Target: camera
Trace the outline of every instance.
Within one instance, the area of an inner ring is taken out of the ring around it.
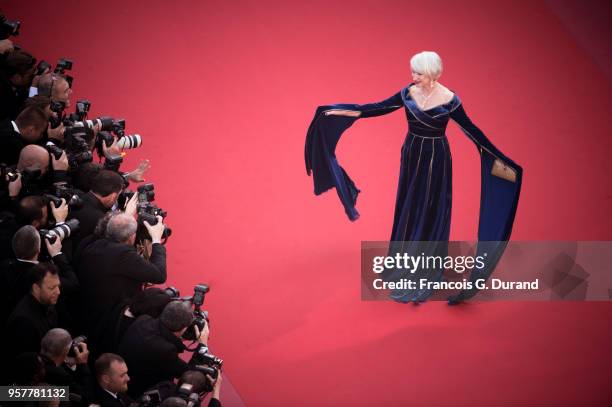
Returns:
[[[68,160],[71,170],[75,170],[81,164],[93,161],[93,156],[91,152],[89,141],[93,139],[93,131],[85,128],[73,128],[66,128],[64,142]]]
[[[123,157],[121,155],[115,154],[113,155],[107,156],[105,157],[104,166],[105,169],[110,170],[115,172],[119,172],[120,165],[121,165],[123,161]]]
[[[193,385],[188,383],[183,383],[177,390],[177,396],[179,397],[187,402],[186,407],[199,407],[200,403],[199,394],[194,392],[193,391]]]
[[[216,380],[222,368],[223,360],[212,354],[208,352],[208,348],[206,346],[200,345],[194,353],[193,359],[195,363],[195,368],[193,369],[200,372],[205,375],[209,375],[213,380]],[[206,392],[210,392],[213,388],[213,384],[208,381],[205,390]]]
[[[36,67],[36,75],[41,75],[45,72],[44,71],[51,68],[51,65],[47,62],[44,60],[40,60]]]
[[[193,321],[182,336],[183,339],[195,341],[197,340],[195,326],[201,332],[206,324],[209,323],[208,312],[201,309],[205,299],[205,294],[209,291],[209,287],[204,284],[199,284],[194,287],[194,293],[192,297],[186,299],[192,302],[194,308],[193,317],[194,315]]]
[[[54,73],[57,74],[63,75],[64,74],[66,70],[72,70],[73,65],[73,61],[65,58],[62,58],[58,60],[58,61],[55,68]]]
[[[101,157],[104,155],[104,144],[108,148],[114,143],[115,137],[109,131],[103,130],[98,132],[96,136],[95,146],[98,156]]]
[[[138,186],[137,190],[138,194],[138,202],[141,203],[145,203],[154,201],[155,197],[154,184],[150,183],[149,183]]]
[[[70,345],[68,356],[72,357],[76,357],[76,353],[75,349],[78,349],[80,343],[87,343],[87,337],[83,335],[82,335],[73,339]]]
[[[45,147],[50,154],[54,156],[55,160],[59,160],[62,155],[64,151],[64,150],[57,146],[53,143],[52,142],[48,142],[45,146]]]
[[[120,193],[118,197],[117,204],[118,208],[125,210],[126,205],[128,201],[132,198],[135,193],[134,191],[127,189],[125,189]]]
[[[1,179],[0,182],[9,182],[7,183],[14,182],[18,177],[18,173],[14,167],[10,167],[5,164],[1,164],[0,167],[0,175]]]
[[[167,287],[163,290],[165,294],[174,299],[178,299],[180,296],[180,291],[176,288],[172,286],[168,286],[170,287]]]
[[[142,139],[140,135],[139,134],[135,134],[133,135],[126,135],[120,138],[117,142],[118,147],[123,150],[127,149],[131,149],[140,147],[142,143]]]
[[[158,221],[157,216],[150,213],[138,211],[138,226],[136,240],[141,241],[149,238],[150,237],[144,225],[144,222],[150,223],[148,224],[152,226],[157,225]],[[172,233],[171,229],[164,225],[164,229],[162,233],[162,239],[167,239]]]
[[[54,244],[58,238],[63,241],[64,239],[68,237],[74,232],[78,230],[79,225],[79,221],[76,219],[70,219],[64,223],[56,226],[49,230],[42,229],[39,231],[42,239],[46,239],[52,244]]]
[[[70,210],[79,209],[83,206],[83,201],[78,195],[74,193],[68,188],[63,186],[61,187],[57,186],[56,189],[56,194],[44,194],[44,196],[49,202],[53,202],[56,208],[60,206],[62,202],[62,198],[65,200]]]
[[[3,14],[0,18],[0,41],[8,38],[11,36],[18,36],[20,27],[20,21],[14,21],[8,20]]]
[[[113,133],[120,137],[120,138],[125,136],[125,119],[117,119],[113,120],[111,129]]]
[[[52,128],[56,128],[64,122],[64,118],[65,102],[59,101],[51,100],[50,104],[50,108],[52,112],[56,113],[56,117],[52,115],[49,119],[49,122]]]
[[[82,121],[85,119],[91,107],[91,102],[88,100],[78,100],[76,104],[75,112],[71,115],[71,119],[74,119],[75,122]]]
[[[160,396],[159,390],[150,390],[143,393],[141,397],[133,404],[143,407],[155,407],[160,405],[162,401]]]

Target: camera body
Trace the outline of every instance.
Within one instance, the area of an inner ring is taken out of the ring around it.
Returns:
[[[193,392],[193,385],[187,383],[183,383],[177,390],[177,396],[186,401],[186,407],[200,407],[200,399],[198,393]]]
[[[58,238],[62,241],[73,233],[78,230],[79,225],[79,221],[76,219],[70,219],[64,223],[57,225],[51,229],[42,229],[39,231],[41,238],[41,240],[44,239],[48,240],[51,244],[54,244]]]
[[[195,368],[193,369],[205,374],[203,375],[208,375],[215,380],[217,379],[222,368],[223,360],[212,354],[208,352],[208,348],[205,346],[199,346],[194,354]],[[212,383],[207,382],[206,392],[212,391],[213,387]]]
[[[71,357],[75,357],[77,352],[74,350],[78,348],[80,343],[87,343],[87,337],[83,335],[82,335],[73,339],[70,345],[68,356]]]
[[[11,36],[18,36],[20,27],[20,21],[14,21],[8,20],[3,14],[0,18],[0,41],[8,38]]]
[[[208,312],[201,309],[205,299],[205,294],[209,291],[209,287],[204,284],[199,284],[194,287],[194,293],[192,297],[187,299],[193,303],[194,309],[193,314],[194,318],[191,324],[187,329],[182,336],[183,339],[195,341],[197,339],[195,326],[201,332],[206,324],[209,323]]]
[[[110,170],[115,172],[119,172],[120,167],[123,162],[123,158],[121,155],[115,154],[114,155],[110,155],[105,157],[104,164],[104,169]]]
[[[53,194],[44,194],[44,197],[50,202],[54,203],[55,207],[60,207],[62,198],[65,200],[70,210],[80,209],[83,205],[83,200],[76,191],[72,188],[66,185],[56,185],[55,189]]]

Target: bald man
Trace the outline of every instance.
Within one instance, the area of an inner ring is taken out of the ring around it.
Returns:
[[[50,190],[53,183],[67,182],[68,178],[67,172],[69,168],[67,157],[65,151],[60,158],[56,160],[45,148],[37,145],[27,145],[21,150],[17,166],[17,170],[21,172],[25,170],[40,170],[41,174],[37,179],[28,179],[22,187],[21,196],[34,195],[40,195]],[[54,170],[48,175],[50,169]]]

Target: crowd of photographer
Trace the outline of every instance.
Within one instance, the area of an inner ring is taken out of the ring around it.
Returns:
[[[150,163],[144,159],[136,169],[126,172],[121,168],[125,151],[139,147],[143,141],[139,135],[126,134],[125,120],[110,117],[88,118],[91,102],[79,99],[70,113],[73,78],[69,74],[73,61],[63,58],[54,66],[36,58],[13,43],[11,38],[19,34],[20,23],[0,15],[0,256],[0,283],[4,291],[0,297],[0,315],[3,332],[0,341],[0,385],[44,385],[69,386],[70,404],[112,406],[199,406],[204,396],[211,394],[208,406],[219,406],[222,360],[210,353],[208,314],[202,307],[208,286],[195,285],[193,297],[181,297],[176,289],[150,287],[167,281],[165,243],[172,231],[163,223],[167,213],[154,203],[155,193],[153,184],[142,184]],[[187,362],[180,357],[183,352],[192,352]]]

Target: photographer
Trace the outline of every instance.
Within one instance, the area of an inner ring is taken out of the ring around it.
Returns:
[[[37,265],[41,247],[41,240],[40,233],[33,226],[27,225],[22,227],[15,233],[12,243],[15,259],[5,260],[0,271],[0,282],[6,291],[2,298],[2,323],[23,297],[29,293],[31,287],[30,272]],[[52,261],[58,268],[58,275],[64,296],[77,293],[79,289],[79,283],[65,255],[61,251],[62,243],[59,238],[52,244],[45,238],[45,244]]]
[[[30,282],[30,293],[22,298],[9,317],[6,326],[7,347],[13,355],[29,351],[39,351],[40,342],[45,333],[51,329],[58,326],[58,317],[55,307],[60,294],[60,281],[57,267],[49,263],[41,263],[34,266],[29,272]]]
[[[27,145],[36,143],[41,140],[48,125],[48,120],[44,111],[37,107],[29,107],[20,112],[15,121],[7,120],[0,123],[0,162],[10,166],[18,163],[20,151]]]
[[[82,400],[77,404],[88,405],[87,401],[93,400],[94,389],[93,378],[88,366],[89,352],[87,345],[83,337],[73,339],[68,331],[60,328],[55,328],[48,331],[41,340],[40,347],[40,353],[45,365],[45,382],[51,385],[58,386],[68,386],[70,393],[78,395]]]
[[[90,191],[82,196],[83,206],[71,214],[71,217],[79,220],[80,224],[79,232],[74,237],[74,243],[76,247],[86,237],[93,233],[99,220],[109,211],[110,211],[117,202],[118,197],[124,186],[124,181],[122,177],[115,172],[107,170],[101,170],[92,178]]]
[[[193,393],[197,394],[198,400],[202,399],[212,390],[208,407],[221,407],[220,398],[220,392],[222,380],[220,373],[215,381],[211,376],[196,370],[189,370],[183,373],[176,384],[172,381],[168,381],[159,383],[150,390],[158,391],[160,395],[160,399],[165,402],[161,404],[166,406],[166,400],[173,398],[182,406],[186,406],[186,401]]]
[[[36,58],[26,52],[16,50],[7,54],[0,68],[0,120],[14,119],[28,95],[29,89],[32,84],[35,74],[35,70]]]
[[[102,407],[128,407],[132,401],[127,395],[128,385],[130,378],[128,374],[128,368],[124,360],[121,356],[111,353],[104,353],[95,361],[95,371],[98,385],[95,394],[95,402]]]
[[[104,321],[99,321],[98,328],[94,335],[98,348],[98,352],[117,352],[118,347],[121,339],[131,324],[141,315],[148,315],[154,318],[158,317],[169,302],[174,299],[164,290],[154,287],[150,287],[136,294],[133,298],[123,301],[113,308],[107,315]]]
[[[50,97],[52,101],[63,103],[65,108],[69,108],[71,106],[70,99],[72,92],[70,85],[64,76],[54,73],[47,73],[40,78],[38,82],[38,95],[41,95]]]
[[[27,145],[21,150],[17,166],[17,170],[22,173],[22,185],[20,193],[21,196],[34,195],[41,195],[51,191],[57,185],[61,185],[66,183],[68,179],[67,172],[69,168],[67,156],[65,152],[57,159],[44,148],[37,145]],[[24,176],[27,171],[28,177]]]
[[[134,244],[137,226],[136,220],[132,216],[118,212],[111,215],[104,232],[104,237],[89,241],[81,247],[75,258],[75,263],[82,289],[83,304],[92,323],[99,321],[118,304],[122,301],[132,297],[142,290],[143,283],[152,283],[157,284],[164,283],[166,279],[166,248],[160,244],[164,226],[160,219],[155,226],[145,224],[153,242],[151,256],[148,261],[142,258],[136,251]]]
[[[191,325],[193,320],[193,313],[190,305],[181,301],[171,301],[164,309],[159,318],[155,319],[146,315],[139,317],[128,329],[119,346],[119,352],[125,359],[130,367],[132,380],[129,392],[134,398],[161,381],[170,381],[181,376],[185,372],[197,361],[195,352],[189,365],[178,356],[187,349],[180,338]],[[209,334],[208,325],[205,324],[202,332],[198,332],[196,327],[196,336],[199,346],[206,346]]]
[[[37,95],[26,99],[24,105],[24,109],[30,107],[36,107],[42,110],[47,117],[49,122],[51,119],[58,120],[58,114],[51,109],[51,97],[41,95]],[[40,144],[46,144],[47,141],[50,141],[62,148],[64,141],[64,135],[65,127],[61,122],[54,129],[50,123],[48,123]]]

